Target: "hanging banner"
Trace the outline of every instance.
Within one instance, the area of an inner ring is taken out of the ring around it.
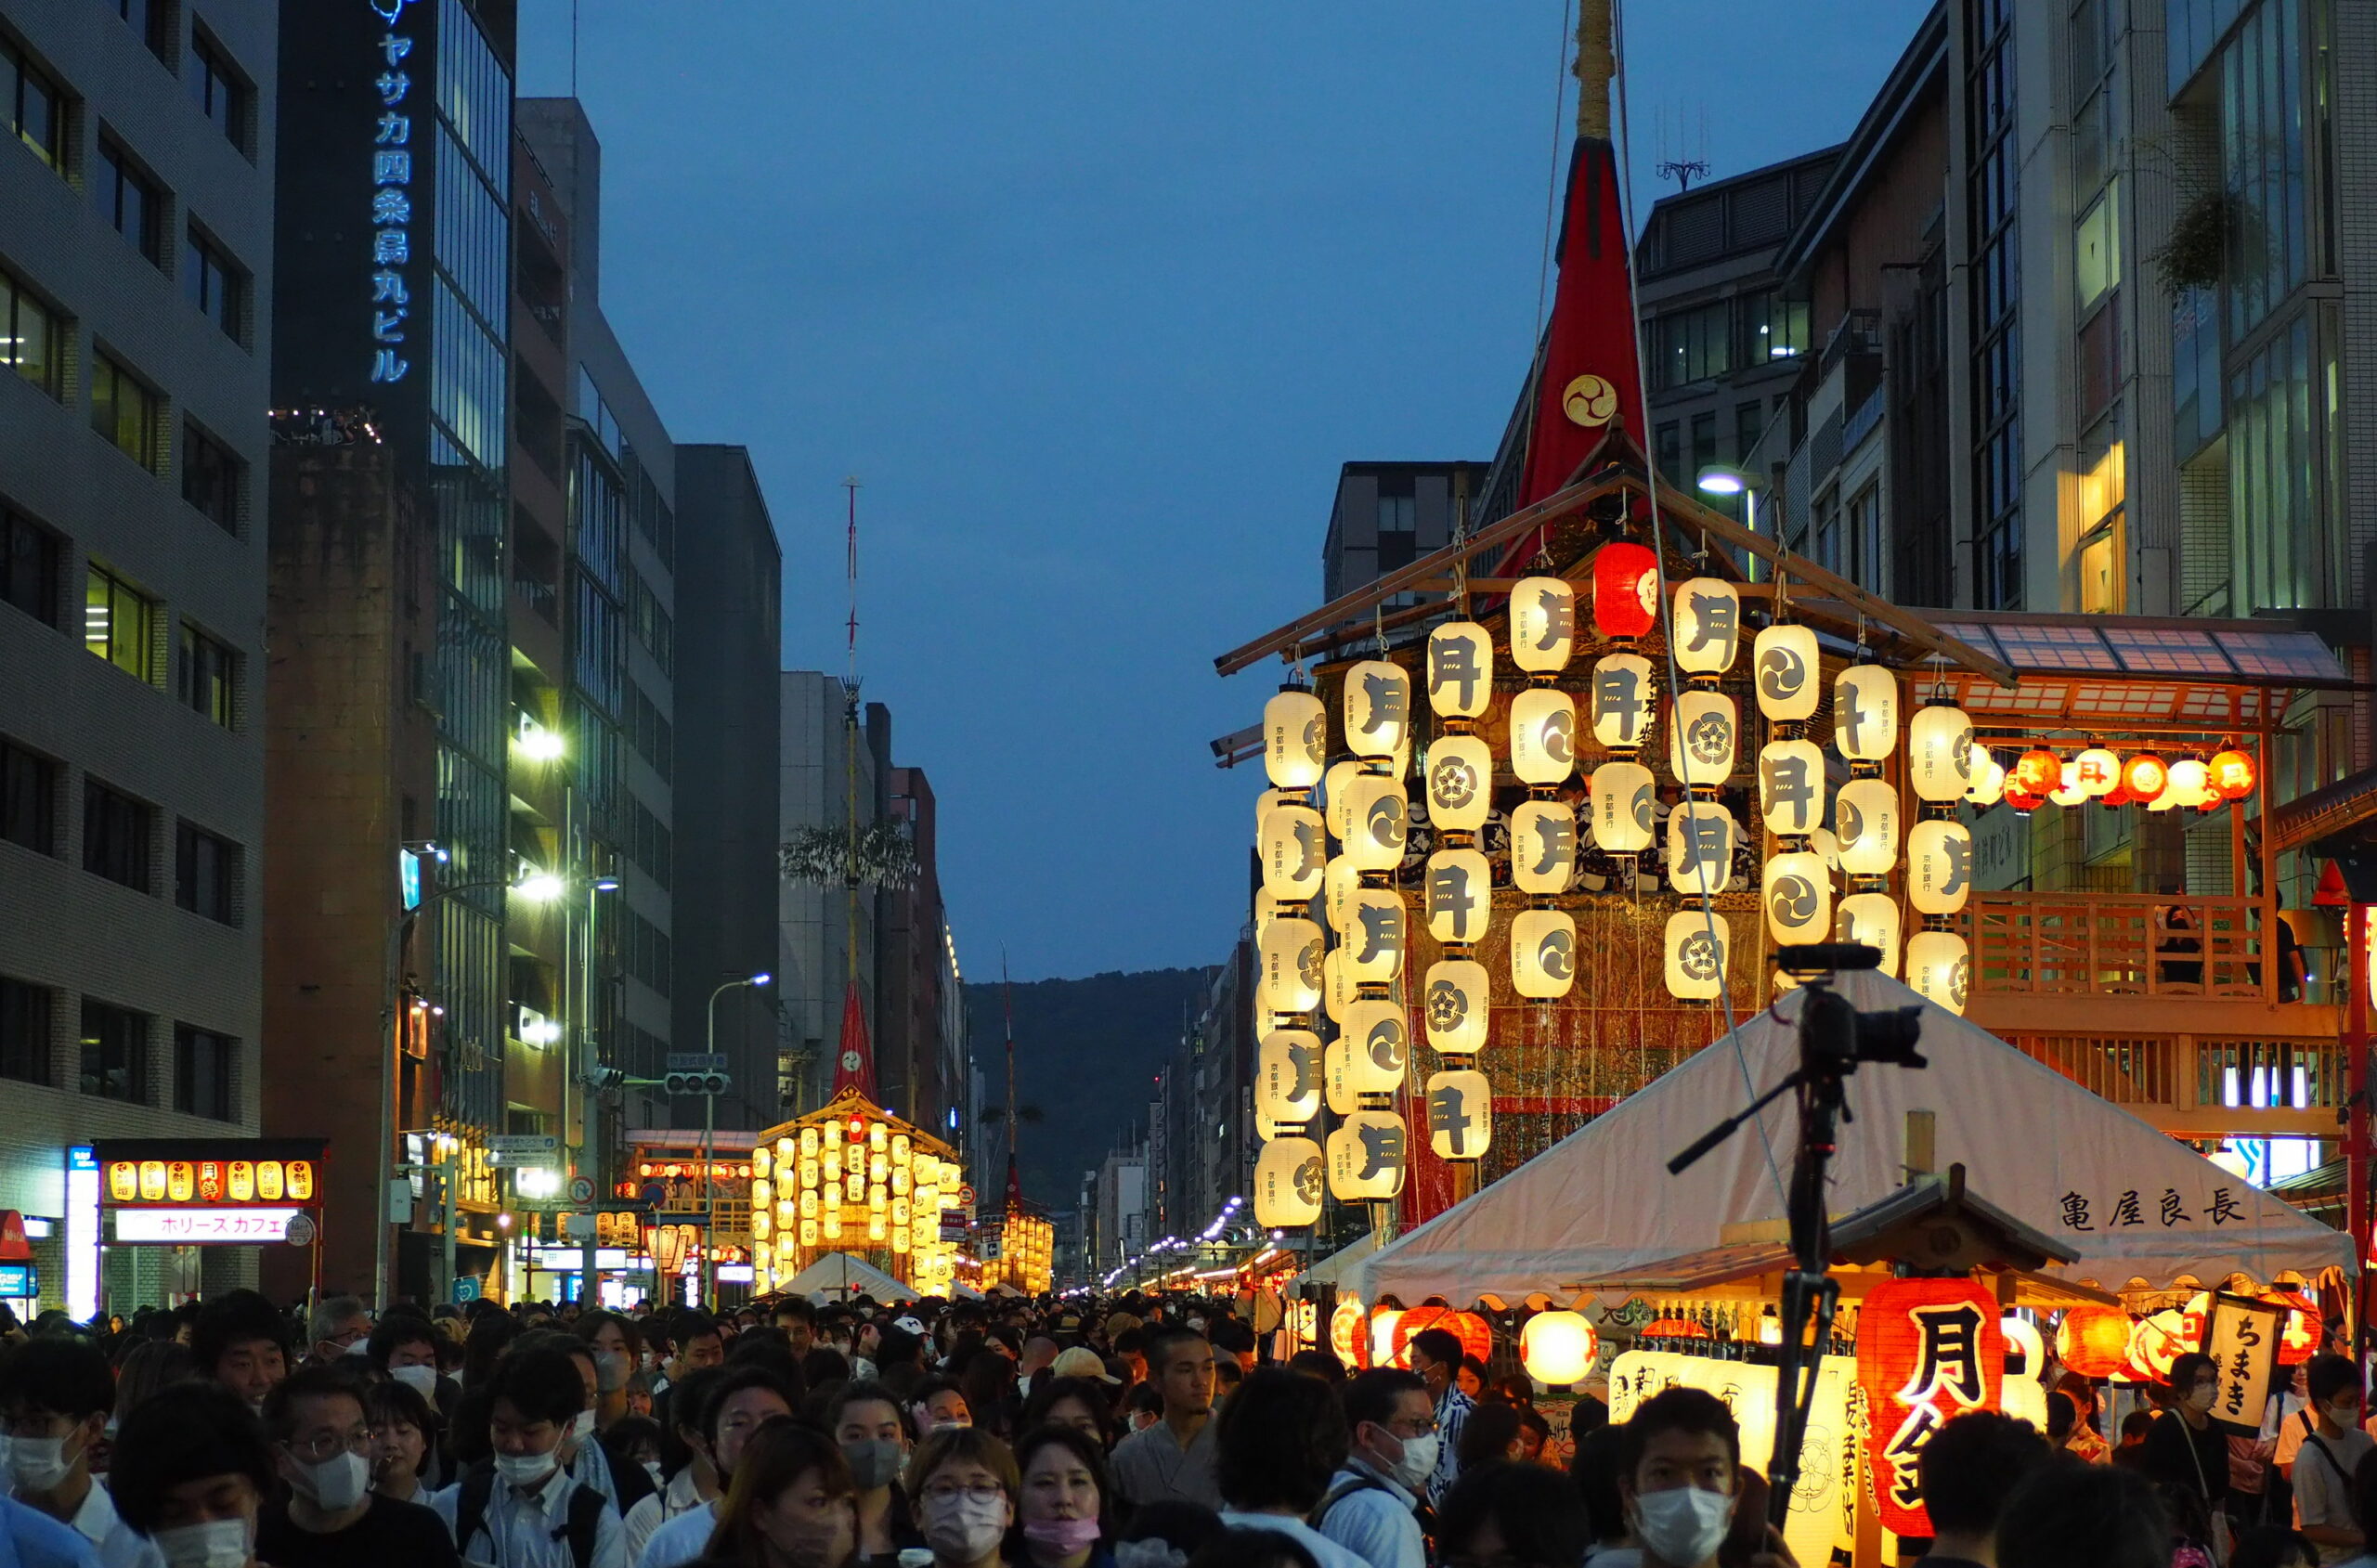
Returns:
[[[2219,1380],[2211,1417],[2215,1422],[2235,1435],[2257,1438],[2273,1384],[2284,1307],[2270,1302],[2219,1293],[2214,1297],[2203,1338],[2204,1352],[2215,1361]]]
[[[1898,1535],[1929,1536],[1933,1533],[1921,1499],[1919,1462],[1922,1450],[1943,1422],[1967,1410],[2001,1406],[2005,1348],[2000,1308],[1988,1290],[1965,1279],[1895,1279],[1876,1284],[1859,1311],[1856,1366],[1867,1414],[1867,1464],[1880,1523]]]

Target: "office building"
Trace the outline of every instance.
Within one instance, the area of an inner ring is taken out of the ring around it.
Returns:
[[[821,1107],[831,1092],[842,1040],[846,996],[854,981],[870,1043],[880,1039],[878,888],[863,884],[853,898],[839,877],[816,882],[787,876],[777,892],[780,965],[774,988],[782,1017],[775,1088],[781,1113],[762,1125]],[[890,817],[890,713],[882,704],[865,703],[838,679],[815,671],[784,671],[780,678],[779,832],[790,843],[805,831],[822,829],[836,836],[863,835]]]
[[[1331,601],[1451,542],[1459,526],[1472,515],[1475,492],[1483,482],[1487,464],[1469,461],[1422,462],[1358,461],[1343,464],[1323,549],[1324,598]],[[1432,593],[1414,593],[1391,600],[1389,607],[1401,607],[1438,597]]]

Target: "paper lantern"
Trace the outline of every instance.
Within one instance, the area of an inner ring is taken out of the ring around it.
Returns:
[[[1425,681],[1430,709],[1441,717],[1472,719],[1485,712],[1491,700],[1493,651],[1491,637],[1486,628],[1471,620],[1441,624],[1431,631],[1426,647]]]
[[[1918,798],[1928,802],[1948,802],[1960,798],[1969,785],[1974,727],[1963,710],[1952,705],[1933,704],[1918,709],[1910,724],[1908,738],[1908,783]]]
[[[1461,945],[1483,941],[1491,920],[1491,870],[1482,851],[1465,849],[1436,851],[1427,860],[1424,876],[1424,902],[1428,930],[1438,943]]]
[[[1760,809],[1766,831],[1780,837],[1809,835],[1821,823],[1825,795],[1825,773],[1822,751],[1812,742],[1804,740],[1772,741],[1760,749],[1758,769]]]
[[[1595,739],[1604,747],[1623,752],[1639,748],[1647,735],[1654,715],[1656,688],[1650,661],[1639,654],[1623,653],[1605,655],[1596,660],[1591,674],[1590,720]]]
[[[2017,785],[2021,794],[2043,800],[2061,784],[2061,758],[2054,751],[2042,747],[2033,747],[2021,755],[2009,774],[2008,794],[2013,793]]]
[[[1517,582],[1509,598],[1509,632],[1512,661],[1516,667],[1529,673],[1551,673],[1565,669],[1573,653],[1575,624],[1574,590],[1565,580],[1549,577],[1529,577]]]
[[[1961,1016],[1966,1007],[1970,983],[1970,961],[1966,939],[1956,933],[1927,930],[1916,933],[1906,943],[1904,982],[1922,997],[1947,1011]]]
[[[1686,801],[1672,809],[1668,819],[1666,866],[1671,889],[1682,893],[1716,892],[1724,888],[1733,873],[1732,861],[1738,827],[1728,810],[1720,803],[1708,801]]]
[[[1493,762],[1490,750],[1483,738],[1473,734],[1442,736],[1429,744],[1425,756],[1425,796],[1430,822],[1439,830],[1474,833],[1484,826],[1492,808]]]
[[[1631,639],[1644,635],[1655,622],[1658,601],[1658,562],[1651,549],[1630,541],[1616,541],[1604,545],[1593,558],[1591,572],[1594,626],[1603,638]]]
[[[1423,1094],[1432,1150],[1440,1160],[1473,1160],[1483,1158],[1490,1143],[1492,1090],[1485,1073],[1473,1069],[1438,1070],[1428,1078]]]
[[[1527,801],[1519,805],[1511,815],[1510,848],[1513,885],[1520,891],[1533,895],[1554,895],[1567,890],[1577,869],[1579,831],[1575,808],[1563,801]]]
[[[1878,1516],[1884,1527],[1902,1535],[1930,1536],[1933,1530],[1921,1500],[1919,1464],[1922,1450],[1942,1423],[1969,1408],[1994,1408],[2002,1404],[2005,1355],[2000,1309],[1992,1292],[1968,1279],[1882,1279],[1870,1289],[1858,1314],[1856,1367],[1867,1411],[1866,1459]]]
[[[1565,692],[1548,688],[1533,688],[1518,693],[1511,702],[1509,724],[1512,771],[1521,782],[1533,785],[1553,785],[1566,782],[1574,771],[1577,714],[1573,698]]]
[[[1408,1021],[1401,1006],[1389,999],[1359,1001],[1349,1012],[1341,1039],[1348,1046],[1349,1057],[1344,1067],[1348,1090],[1352,1095],[1392,1094],[1402,1086],[1409,1059],[1410,1041]]]
[[[1342,1364],[1350,1368],[1365,1366],[1367,1350],[1366,1317],[1362,1304],[1358,1300],[1348,1295],[1340,1297],[1331,1314],[1329,1329],[1330,1346]]]
[[[1516,914],[1509,924],[1513,986],[1521,996],[1548,1000],[1566,995],[1574,983],[1577,965],[1577,940],[1574,917],[1560,910],[1526,910]]]
[[[1971,890],[1973,846],[1970,831],[1963,823],[1952,820],[1931,820],[1917,823],[1909,837],[1907,889],[1909,901],[1919,914],[1938,915],[1953,914],[1963,908]]]
[[[1890,756],[1896,746],[1898,725],[1898,686],[1893,673],[1877,664],[1858,664],[1843,669],[1834,682],[1834,745],[1843,758],[1852,761],[1879,761]]]
[[[1800,721],[1813,715],[1818,702],[1818,644],[1813,629],[1799,623],[1770,626],[1759,633],[1754,643],[1754,667],[1759,707],[1764,716],[1775,721]]]
[[[1370,1315],[1367,1327],[1367,1350],[1370,1366],[1376,1367],[1390,1367],[1408,1370],[1408,1359],[1398,1359],[1398,1351],[1402,1349],[1396,1337],[1396,1331],[1405,1315],[1397,1308],[1383,1304]]]
[[[1429,1046],[1442,1054],[1470,1054],[1483,1049],[1487,1043],[1490,1008],[1490,980],[1484,965],[1470,959],[1444,959],[1431,965],[1426,973],[1422,1002],[1423,1025]]]
[[[1407,916],[1402,896],[1391,890],[1365,888],[1355,895],[1351,925],[1344,947],[1347,978],[1357,984],[1390,984],[1401,972],[1409,940]]]
[[[1258,1156],[1253,1178],[1255,1224],[1269,1230],[1307,1226],[1318,1219],[1321,1209],[1324,1156],[1320,1146],[1310,1137],[1282,1137],[1265,1144]]]
[[[1279,806],[1267,814],[1261,824],[1259,841],[1264,893],[1281,902],[1303,903],[1319,894],[1326,867],[1325,829],[1320,812],[1305,806]]]
[[[1407,850],[1409,824],[1404,787],[1398,781],[1362,773],[1349,780],[1345,788],[1347,834],[1342,837],[1343,853],[1357,868],[1366,871],[1389,871],[1400,864]]]
[[[1671,772],[1679,781],[1690,786],[1713,787],[1720,785],[1731,775],[1736,745],[1738,717],[1734,700],[1721,693],[1691,689],[1676,695],[1669,735],[1669,760]]]
[[[2018,815],[2027,817],[2046,802],[2044,798],[2025,793],[2015,787],[2010,774],[2002,797],[2004,804],[2015,810]]]
[[[2079,752],[2072,760],[2074,781],[2084,795],[2090,798],[2101,798],[2120,785],[2121,759],[2111,751],[2101,746],[2091,746]]]
[[[1599,1355],[1598,1335],[1582,1315],[1565,1309],[1537,1313],[1523,1325],[1520,1337],[1520,1362],[1529,1377],[1547,1387],[1559,1388],[1578,1382],[1591,1372]]]
[[[1323,935],[1317,922],[1301,917],[1284,916],[1273,919],[1258,936],[1261,1004],[1275,1013],[1304,1013],[1318,1007],[1321,1000]]]
[[[1665,982],[1669,994],[1683,1001],[1711,1001],[1722,994],[1729,961],[1730,929],[1723,916],[1695,909],[1670,914],[1665,926]]]
[[[1738,591],[1732,583],[1717,578],[1695,577],[1675,590],[1671,650],[1676,666],[1685,673],[1713,675],[1728,670],[1737,655],[1740,637],[1740,603]]]
[[[2085,1303],[2066,1311],[2056,1335],[2057,1358],[2067,1369],[2090,1379],[2109,1378],[2119,1372],[2126,1360],[2132,1323],[2126,1312],[2116,1306]]]
[[[1322,1046],[1318,1035],[1304,1030],[1274,1030],[1263,1035],[1259,1043],[1255,1092],[1256,1117],[1266,1139],[1279,1136],[1279,1129],[1309,1122],[1320,1111],[1322,1082]]]
[[[1769,931],[1777,944],[1818,942],[1828,939],[1832,927],[1830,882],[1821,858],[1811,851],[1794,851],[1773,856],[1763,867],[1761,888]]]
[[[1901,944],[1902,921],[1898,902],[1887,893],[1862,892],[1851,894],[1840,901],[1838,914],[1838,940],[1872,946],[1882,955],[1877,970],[1884,975],[1896,976]]]
[[[2059,786],[2048,792],[2047,799],[2058,806],[2067,808],[2083,804],[2088,797],[2080,784],[2075,761],[2066,761],[2060,764]]]
[[[2197,1348],[2201,1336],[2189,1337],[2181,1312],[2168,1308],[2139,1320],[2132,1328],[2126,1371],[2143,1375],[2133,1380],[2166,1384],[2177,1355]]]
[[[1321,897],[1324,922],[1331,931],[1343,936],[1350,927],[1353,898],[1361,889],[1360,870],[1349,858],[1341,855],[1329,861],[1324,872]]]
[[[1266,772],[1272,784],[1284,789],[1304,790],[1319,780],[1326,762],[1326,707],[1319,698],[1309,690],[1294,687],[1283,689],[1266,703],[1264,719]]]
[[[1350,964],[1350,949],[1342,943],[1327,951],[1323,962],[1323,1011],[1330,1020],[1342,1026],[1348,1008],[1359,999],[1360,984],[1353,976]]]
[[[1839,869],[1851,875],[1881,875],[1890,871],[1896,862],[1900,840],[1899,803],[1896,792],[1885,780],[1868,778],[1852,780],[1841,788],[1834,804]]]
[[[1347,747],[1358,757],[1388,758],[1403,744],[1409,732],[1412,706],[1409,674],[1392,661],[1370,660],[1355,664],[1345,671],[1343,707]]]
[[[2168,768],[2160,756],[2151,752],[2139,752],[2129,757],[2123,765],[2121,776],[2122,786],[2136,801],[2150,802],[2162,793],[2168,782]]]
[[[2004,795],[2008,780],[2007,770],[1987,747],[1976,744],[1972,756],[1972,780],[1963,797],[1969,803],[1985,808],[1996,804]]]
[[[2214,795],[2223,801],[2241,800],[2253,794],[2258,776],[2252,758],[2242,750],[2231,747],[2215,753],[2206,764],[2208,784]]]
[[[1649,769],[1638,763],[1619,761],[1601,764],[1591,775],[1588,800],[1593,841],[1603,850],[1617,853],[1634,853],[1651,846],[1654,825],[1655,779]]]
[[[2293,1367],[2304,1364],[2318,1352],[2322,1338],[2320,1323],[2316,1307],[2297,1296],[2282,1290],[2267,1293],[2260,1299],[2285,1309],[2277,1360],[2280,1367]]]
[[[1346,1116],[1327,1140],[1327,1160],[1330,1193],[1346,1201],[1372,1201],[1396,1198],[1401,1190],[1408,1160],[1408,1138],[1403,1120],[1393,1111],[1362,1109]]]

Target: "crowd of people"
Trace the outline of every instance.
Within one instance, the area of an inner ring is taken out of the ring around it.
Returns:
[[[1499,1377],[1442,1328],[1413,1336],[1407,1368],[1348,1369],[1325,1351],[1269,1361],[1229,1302],[1179,1297],[822,1305],[796,1298],[721,1313],[481,1302],[428,1313],[333,1297],[302,1316],[236,1290],[210,1302],[88,1326],[53,1313],[0,1341],[0,1408],[10,1494],[0,1509],[1,1568],[1796,1568],[1726,1405],[1699,1389],[1669,1387],[1615,1425],[1591,1382],[1554,1404],[1515,1369]],[[2264,1441],[2237,1449],[2209,1419],[2210,1363],[2182,1355],[2157,1404],[2103,1434],[2088,1381],[2067,1376],[2049,1397],[2048,1432],[1987,1410],[1948,1419],[1922,1452],[1919,1481],[1935,1537],[1901,1545],[1938,1568],[2377,1568],[2377,1444],[2362,1428],[2362,1375],[2347,1357],[2323,1354],[2303,1368]]]

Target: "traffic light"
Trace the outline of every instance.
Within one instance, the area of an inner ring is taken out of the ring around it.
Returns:
[[[671,1095],[717,1095],[726,1094],[731,1086],[728,1075],[719,1072],[670,1072],[665,1078],[665,1091]]]

